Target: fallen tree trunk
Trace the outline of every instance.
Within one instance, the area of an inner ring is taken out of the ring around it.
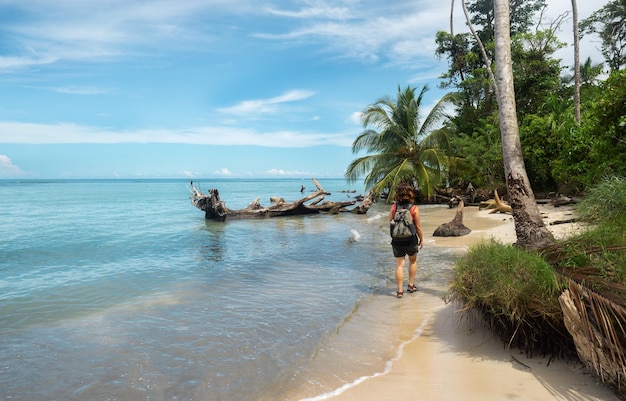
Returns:
[[[333,214],[341,212],[350,212],[358,214],[365,214],[375,200],[375,196],[371,193],[364,197],[360,204],[351,210],[346,208],[356,204],[357,200],[338,202],[322,202],[329,193],[323,189],[317,180],[311,179],[318,189],[307,196],[290,203],[285,202],[283,198],[276,198],[276,204],[266,207],[261,205],[258,198],[245,208],[236,210],[227,208],[225,202],[221,200],[217,189],[210,189],[206,195],[196,188],[191,181],[190,198],[192,205],[205,212],[205,219],[209,220],[222,221],[229,219],[262,218],[315,214],[323,212]]]

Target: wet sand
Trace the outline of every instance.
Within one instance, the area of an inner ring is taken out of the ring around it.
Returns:
[[[460,320],[459,305],[445,303],[437,289],[421,288],[418,293],[419,301],[411,303],[413,310],[421,320],[418,329],[410,340],[403,344],[397,355],[384,370],[376,374],[362,377],[324,394],[313,397],[308,400],[359,401],[382,401],[400,399],[434,401],[533,400],[612,401],[620,400],[611,389],[601,384],[597,377],[587,373],[585,368],[576,361],[554,360],[537,356],[528,358],[517,349],[509,349],[482,327],[478,319],[472,321],[470,313]],[[465,237],[447,238],[431,237],[436,225],[424,225],[425,246],[459,247],[460,254],[472,244],[494,237],[502,242],[511,243],[515,241],[514,225],[510,214],[492,214],[467,206],[464,210],[464,224],[473,230]],[[539,206],[546,224],[556,237],[562,237],[576,232],[582,228],[574,223],[550,225],[553,221],[573,218],[573,208],[567,207]],[[436,212],[444,215],[449,212],[449,222],[454,216],[454,210]]]

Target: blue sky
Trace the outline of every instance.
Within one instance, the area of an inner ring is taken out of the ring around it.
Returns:
[[[450,2],[439,0],[397,0],[389,3],[371,0],[316,0],[267,2],[260,0],[0,0],[0,178],[82,178],[341,177],[354,156],[350,145],[363,128],[357,119],[360,111],[383,96],[395,97],[398,87],[429,85],[426,109],[442,96],[438,78],[448,66],[434,57],[436,31],[449,29]],[[549,7],[545,21],[571,9],[571,0],[548,0]],[[578,1],[579,19],[585,18],[609,0]],[[597,40],[582,42],[582,56],[601,62]],[[455,32],[467,31],[459,4],[455,8]],[[563,25],[562,39],[570,44],[571,26],[569,21]],[[571,46],[560,55],[566,61],[573,56]]]

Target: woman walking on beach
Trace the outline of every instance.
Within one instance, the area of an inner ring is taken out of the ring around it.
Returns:
[[[396,296],[401,299],[404,294],[403,288],[405,257],[408,256],[409,262],[409,277],[407,291],[411,293],[418,290],[414,282],[417,270],[417,254],[420,248],[423,248],[423,235],[421,226],[419,208],[413,204],[414,200],[414,191],[412,185],[401,183],[396,189],[394,200],[389,216],[390,224],[394,222],[394,217],[398,208],[408,209],[412,219],[415,229],[415,235],[411,235],[408,239],[393,238],[391,243],[396,265],[395,275],[397,283],[397,289]]]

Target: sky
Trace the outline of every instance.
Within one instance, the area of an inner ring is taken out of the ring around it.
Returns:
[[[175,0],[0,0],[0,179],[109,178],[264,178],[269,177],[340,178],[356,156],[350,146],[364,128],[359,121],[359,112],[383,97],[395,98],[399,88],[428,86],[424,107],[427,111],[445,92],[438,88],[440,75],[449,69],[446,62],[435,57],[435,34],[450,29],[450,2],[439,0],[397,0],[388,3],[375,0]],[[544,22],[570,11],[572,0],[549,0]],[[591,56],[594,62],[602,62],[597,37],[581,41],[581,60]],[[578,0],[579,20],[583,20],[609,0]],[[454,12],[455,33],[468,31],[458,0]],[[564,23],[558,36],[571,45],[571,18]],[[571,66],[573,48],[569,46],[557,55]]]

